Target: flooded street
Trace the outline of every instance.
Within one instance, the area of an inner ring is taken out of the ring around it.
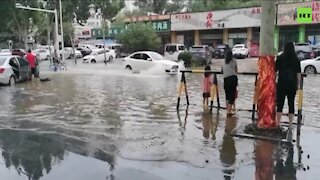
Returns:
[[[305,80],[303,115],[304,124],[301,131],[300,149],[294,144],[293,148],[265,141],[239,138],[228,135],[233,129],[242,127],[251,122],[251,112],[239,111],[234,118],[226,118],[226,113],[223,109],[218,113],[215,108],[212,115],[203,111],[202,103],[201,82],[202,74],[188,74],[186,78],[190,101],[190,108],[186,111],[186,101],[183,95],[179,114],[176,110],[177,88],[181,76],[170,76],[154,70],[133,74],[124,70],[120,63],[108,64],[84,64],[79,62],[76,66],[70,61],[67,72],[49,72],[47,62],[41,64],[41,73],[53,80],[46,82],[35,81],[17,84],[13,87],[0,86],[0,178],[6,180],[24,180],[28,179],[55,180],[59,179],[70,180],[106,179],[125,180],[162,180],[166,179],[203,180],[213,179],[218,180],[232,179],[243,180],[292,180],[296,179],[313,180],[320,176],[320,146],[317,139],[320,134],[320,95],[319,91],[320,76],[309,76]],[[236,102],[237,107],[243,109],[251,109],[254,85],[254,76],[239,76],[239,97]],[[256,72],[256,59],[249,60],[238,60],[239,72]],[[222,77],[218,75],[221,106],[225,105]],[[214,60],[213,69],[220,70],[221,60]]]

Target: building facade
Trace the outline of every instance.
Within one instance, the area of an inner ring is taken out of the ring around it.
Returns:
[[[234,9],[228,10],[202,12],[188,13],[172,14],[170,18],[171,20],[171,43],[182,43],[189,47],[193,45],[198,45],[203,44],[212,46],[223,43],[228,44],[232,46],[239,43],[247,44],[249,46],[253,43],[257,44],[259,42],[261,19],[261,7],[251,7],[253,8]],[[308,42],[312,44],[320,43],[320,1],[312,1],[308,2],[292,3],[278,5],[277,20],[277,25],[275,31],[275,45],[276,49],[282,49],[284,43],[289,41],[296,42]],[[299,23],[297,20],[297,8],[305,7],[312,8],[312,22],[308,23]]]
[[[320,43],[320,1],[313,1],[311,2],[307,2],[287,4],[280,4],[278,8],[277,24],[278,26],[276,29],[276,37],[280,38],[275,38],[276,42],[281,49],[285,42],[291,41],[294,42],[308,42],[311,44],[316,44]],[[309,23],[299,23],[297,20],[297,8],[312,8],[312,21]]]
[[[194,45],[206,44],[207,45],[213,46],[216,44],[220,44],[224,43],[232,46],[239,43],[249,43],[255,41],[259,41],[259,31],[260,23],[261,7],[255,7],[253,8],[234,9],[230,10],[214,11],[192,13],[172,14],[171,17],[171,42],[182,43],[188,47]]]
[[[143,23],[151,23],[153,28],[155,31],[159,36],[163,45],[171,42],[171,36],[170,32],[172,27],[171,26],[170,15],[151,15],[149,16],[131,17],[129,17],[124,20],[125,22],[125,29],[128,29],[132,23],[142,22]]]

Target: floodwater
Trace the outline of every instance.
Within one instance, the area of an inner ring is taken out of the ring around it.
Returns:
[[[124,180],[162,180],[166,179],[201,180],[213,179],[218,180],[236,179],[241,180],[293,180],[297,179],[316,180],[320,175],[320,146],[317,139],[320,134],[319,90],[320,81],[319,76],[311,76],[305,79],[304,104],[303,118],[305,123],[301,130],[300,146],[288,146],[265,141],[232,137],[229,133],[235,129],[240,129],[250,122],[251,112],[239,111],[235,117],[226,118],[226,112],[214,110],[212,115],[202,109],[201,74],[187,74],[187,84],[191,106],[186,110],[184,95],[182,98],[180,112],[176,112],[177,86],[180,76],[168,76],[154,70],[133,74],[122,69],[121,63],[107,64],[80,64],[75,66],[70,61],[67,72],[48,72],[46,62],[41,65],[42,75],[53,79],[47,82],[36,81],[18,84],[14,87],[0,87],[0,178],[6,180],[34,179],[49,180],[101,180],[109,179]],[[235,105],[242,109],[251,109],[252,103],[254,76],[239,76],[239,97]],[[256,60],[238,60],[240,71],[256,71]],[[224,95],[220,80],[219,79],[221,104],[224,105]],[[222,61],[215,60],[213,68],[218,70]]]

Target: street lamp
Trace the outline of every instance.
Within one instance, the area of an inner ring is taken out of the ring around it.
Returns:
[[[59,48],[58,31],[58,18],[57,11],[56,9],[52,10],[36,8],[31,7],[27,6],[23,6],[19,3],[16,3],[15,6],[16,8],[21,9],[36,11],[44,12],[49,13],[54,13],[55,19],[55,43],[56,57],[58,57]]]

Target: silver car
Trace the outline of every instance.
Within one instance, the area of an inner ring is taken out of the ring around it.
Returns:
[[[30,69],[28,61],[18,56],[14,56],[10,55],[12,56],[0,56],[0,84],[7,85],[13,85],[17,82],[26,81],[30,79],[31,79],[31,69]]]

